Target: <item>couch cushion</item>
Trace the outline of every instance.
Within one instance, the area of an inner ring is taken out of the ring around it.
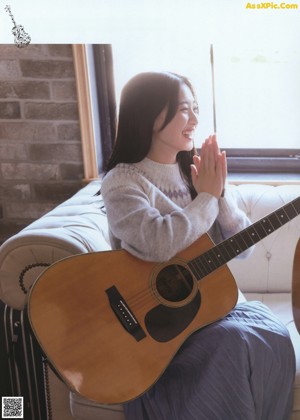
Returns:
[[[247,259],[234,259],[228,264],[242,291],[245,292],[275,293],[291,291],[293,259],[296,245],[300,236],[300,217],[298,216],[277,230],[255,245],[253,253]],[[244,184],[236,187],[239,207],[248,215],[252,222],[257,221],[295,198],[300,197],[300,185],[283,185],[279,186]]]
[[[23,309],[26,303],[29,289],[39,274],[49,265],[60,259],[76,254],[110,249],[106,213],[102,210],[103,202],[100,196],[94,196],[100,187],[99,181],[94,181],[81,190],[71,198],[28,226],[3,244],[0,249],[0,298],[10,306],[16,309]]]

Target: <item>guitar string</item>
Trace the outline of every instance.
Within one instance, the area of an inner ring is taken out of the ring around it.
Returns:
[[[200,256],[188,262],[189,269],[193,277],[198,281],[202,279],[215,270],[220,267],[220,262],[220,258],[214,254],[207,260],[204,255],[213,250],[212,248]],[[143,304],[148,303],[152,300],[155,299],[159,300],[154,290],[153,282],[149,287],[141,290],[127,300],[128,304],[135,305],[143,302]],[[223,261],[226,261],[226,257],[220,249],[219,253],[223,259]],[[222,263],[223,266],[226,263]]]
[[[200,256],[190,261],[189,269],[196,278],[200,276],[199,280],[206,276],[221,266],[227,264],[225,263],[229,260],[220,248],[221,243],[214,248],[209,249]],[[153,284],[148,288],[143,289],[127,300],[127,303],[133,306],[142,305],[149,303],[155,299],[159,300],[154,290]],[[267,235],[272,232],[264,228],[265,221],[268,220],[273,230],[277,230],[270,219],[271,215],[274,215],[280,221],[280,228],[284,223],[279,218],[279,208],[263,219],[249,226],[253,229],[260,240],[264,238],[265,234],[261,236],[257,231],[255,226],[261,226]],[[227,242],[234,254],[233,256],[229,255],[227,250],[225,249],[230,258],[230,259],[241,252],[239,248],[244,248],[239,245],[238,240],[241,239],[246,245],[250,246],[242,235],[243,232],[240,232],[232,238],[228,238]],[[251,236],[247,229],[244,233],[248,235],[248,237],[252,243],[252,245],[256,243]],[[280,211],[283,211],[288,221],[295,217],[290,218],[283,206]],[[296,216],[299,212],[295,209],[294,200],[290,203],[295,210]],[[220,255],[223,259],[223,263],[220,259]],[[218,254],[215,253],[216,249],[217,247]],[[235,249],[234,245],[238,245]],[[211,264],[215,265],[213,268]],[[283,217],[281,212],[281,217]],[[205,258],[206,255],[208,259]]]
[[[151,291],[150,287],[149,289],[145,289],[141,291],[136,295],[132,297],[127,300],[129,306],[135,306],[140,304],[143,305],[147,302],[152,300],[154,296],[151,292]]]
[[[193,276],[198,281],[202,279],[220,267],[220,266],[225,265],[228,259],[221,249],[218,249],[218,253],[216,255],[214,248],[209,249],[200,256],[188,262],[189,269]],[[145,304],[151,302],[151,300],[155,299],[159,301],[159,299],[154,290],[153,282],[148,288],[143,289],[134,295],[130,297],[127,301],[129,306],[134,306],[138,304]],[[233,248],[231,243],[229,243],[231,249],[236,256],[236,250]],[[222,257],[222,260],[219,259]]]
[[[156,295],[155,291],[155,287],[152,282],[152,284],[148,287],[150,288],[145,288],[140,291],[128,299],[127,302],[129,306],[144,305],[154,300],[160,301],[158,297],[159,295],[159,291]],[[197,271],[196,272],[195,267],[190,267],[190,270],[193,276],[197,280],[201,279],[211,272],[212,271],[210,267],[209,266],[209,271],[208,273],[203,275],[204,269],[197,261],[191,261],[191,266],[192,264],[197,267]],[[199,272],[202,274],[199,276]],[[207,272],[207,268],[205,271]],[[198,276],[199,278],[197,279]]]
[[[145,301],[145,299],[149,297],[149,301],[155,299],[157,299],[157,295],[155,291],[155,284],[151,283],[149,287],[143,289],[128,299],[128,305],[129,303],[133,305],[140,302]],[[192,272],[193,276],[197,277],[198,273],[195,273],[191,266],[190,271]],[[198,267],[201,272],[202,270]],[[194,263],[197,265],[197,262]]]
[[[218,249],[218,253],[213,247],[199,257],[196,258],[188,263],[190,270],[197,281],[205,277],[221,266],[225,264],[228,260],[228,254],[230,258],[233,256],[226,251],[227,255],[220,249]],[[127,302],[133,305],[140,303],[146,303],[150,302],[152,298],[159,300],[154,290],[155,285],[154,287],[149,287],[149,289],[144,289],[139,292],[135,295],[131,297]],[[234,254],[234,256],[237,254],[236,249],[233,248],[232,243],[229,243],[230,248]],[[251,241],[251,245],[253,244]]]

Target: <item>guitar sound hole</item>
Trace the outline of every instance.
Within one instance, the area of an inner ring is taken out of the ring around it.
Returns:
[[[180,265],[174,264],[165,267],[158,273],[156,281],[156,288],[161,297],[168,301],[173,302],[179,302],[187,298],[191,294],[193,287],[193,278],[189,270]]]

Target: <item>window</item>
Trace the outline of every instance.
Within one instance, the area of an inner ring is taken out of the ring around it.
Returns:
[[[288,45],[264,46],[244,46],[242,41],[234,45],[226,45],[219,39],[213,47],[217,132],[220,146],[227,151],[230,172],[286,172],[300,174],[300,76],[300,51],[295,42]],[[144,71],[154,70],[158,71],[167,70],[183,74],[191,79],[197,91],[200,111],[197,147],[213,130],[212,78],[210,56],[210,44],[191,39],[184,48],[179,49],[177,44],[154,44],[143,41],[141,44],[136,43],[132,46],[126,46],[121,43],[112,45],[117,102],[123,85],[135,74]]]
[[[300,122],[300,51],[295,43],[290,45],[277,45],[277,47],[232,45],[226,47],[220,43],[214,45],[214,69],[217,127],[218,140],[221,147],[227,151],[229,173],[281,174],[275,177],[275,182],[282,180],[282,174],[289,174],[284,178],[300,182],[300,151],[299,146]],[[98,119],[99,125],[95,138],[99,173],[101,173],[110,154],[114,137],[116,112],[122,87],[134,75],[143,71],[154,71],[168,70],[186,75],[192,80],[198,95],[200,112],[197,147],[201,147],[201,141],[213,132],[213,117],[212,80],[210,56],[210,43],[191,42],[178,53],[178,45],[174,44],[172,49],[169,44],[156,44],[143,42],[127,45],[118,42],[112,45],[102,44],[85,47],[90,51],[89,69],[90,86],[93,79],[95,87],[91,86],[91,93],[96,99],[97,107],[93,107],[93,121]]]

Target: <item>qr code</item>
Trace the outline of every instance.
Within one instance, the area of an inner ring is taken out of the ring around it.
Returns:
[[[3,419],[7,418],[12,419],[23,419],[23,397],[2,397],[2,417]]]

